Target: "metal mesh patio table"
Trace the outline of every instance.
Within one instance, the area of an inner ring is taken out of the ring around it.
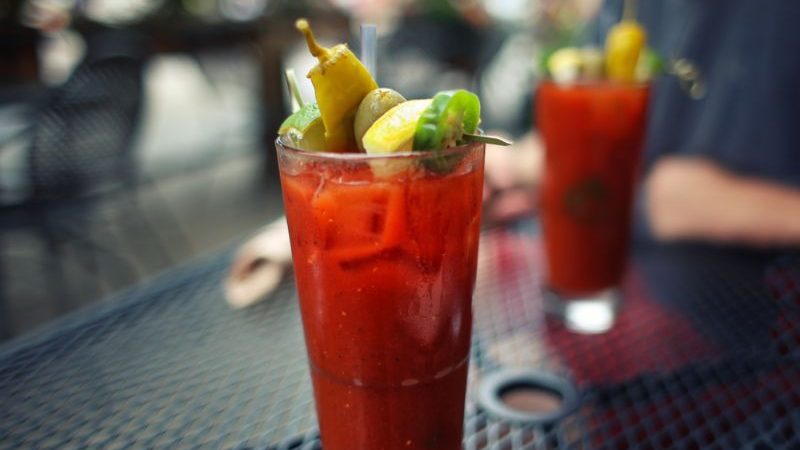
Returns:
[[[534,222],[484,230],[474,303],[475,317],[465,431],[464,448],[495,450],[577,448],[800,449],[800,258],[767,256],[688,245],[637,250],[623,288],[624,303],[616,325],[607,334],[577,335],[543,313],[541,241]],[[224,302],[220,286],[232,254],[226,251],[178,268],[0,348],[0,449],[112,449],[133,448],[277,450],[320,448],[297,302],[291,276],[265,301],[246,310],[230,310]],[[580,404],[572,413],[552,424],[514,424],[488,413],[475,401],[475,393],[485,376],[507,368],[526,368],[557,375],[577,386]]]

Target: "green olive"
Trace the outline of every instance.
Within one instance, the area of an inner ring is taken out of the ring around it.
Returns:
[[[396,91],[388,88],[378,88],[369,92],[362,100],[359,105],[355,115],[354,126],[354,132],[357,144],[360,150],[364,151],[362,139],[364,135],[371,125],[387,111],[398,104],[405,102],[406,100],[403,96]]]

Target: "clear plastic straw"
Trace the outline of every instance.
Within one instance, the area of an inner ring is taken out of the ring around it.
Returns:
[[[300,109],[304,104],[298,87],[297,82],[296,76],[294,70],[290,68],[285,70],[285,76],[289,93],[290,93],[291,109],[293,113]]]
[[[374,78],[377,78],[376,70],[377,46],[377,27],[373,24],[362,24],[360,28],[361,47],[360,51],[361,61],[369,72]]]
[[[636,6],[637,8],[636,0],[625,0],[623,10],[623,20],[632,20],[630,21],[636,20]]]

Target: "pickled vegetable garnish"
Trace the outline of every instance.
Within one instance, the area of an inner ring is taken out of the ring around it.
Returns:
[[[640,56],[645,48],[647,38],[645,30],[639,23],[632,19],[625,19],[610,29],[606,41],[606,69],[608,78],[614,81],[625,82],[632,82],[636,80],[636,70]]]
[[[371,91],[363,98],[358,107],[355,118],[354,125],[354,130],[356,141],[360,150],[365,150],[363,144],[363,137],[369,128],[382,116],[388,111],[397,105],[406,101],[404,97],[396,91],[388,88],[378,88]]]
[[[379,87],[364,66],[345,44],[339,44],[331,48],[325,48],[318,44],[307,21],[300,18],[296,23],[296,27],[305,37],[310,53],[318,59],[318,64],[309,71],[308,76],[314,87],[316,97],[325,131],[326,150],[336,152],[351,151],[357,148],[354,133],[354,121],[357,108],[366,94]]]
[[[455,146],[464,142],[463,137],[464,133],[475,133],[480,119],[480,103],[476,95],[465,90],[456,90],[437,93],[428,107],[422,114],[417,123],[413,146],[413,150],[435,150]]]

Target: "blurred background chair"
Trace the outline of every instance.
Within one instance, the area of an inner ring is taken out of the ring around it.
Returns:
[[[89,1],[60,3],[35,0],[15,0],[0,9],[0,152],[0,340],[24,332],[167,269],[239,239],[280,213],[280,198],[275,177],[268,176],[264,163],[273,152],[271,132],[268,148],[261,143],[264,99],[283,101],[281,77],[264,76],[263,85],[280,85],[277,97],[261,91],[262,56],[276,68],[280,65],[261,52],[265,16],[279,13],[262,2],[250,2],[256,9],[231,9],[239,4],[225,0],[197,4],[153,1],[110,3]],[[273,123],[281,116],[272,113]]]
[[[23,229],[35,232],[47,251],[42,280],[56,295],[59,304],[53,306],[59,311],[70,310],[71,294],[61,262],[65,242],[75,243],[81,260],[90,274],[96,274],[102,256],[113,261],[114,273],[130,272],[131,268],[120,255],[104,250],[92,239],[89,222],[98,219],[97,209],[101,201],[118,194],[128,195],[133,193],[136,182],[136,172],[131,150],[142,107],[142,75],[145,59],[135,56],[115,56],[95,58],[89,55],[76,68],[66,82],[54,89],[38,107],[34,108],[29,127],[23,131],[28,144],[26,151],[27,170],[25,195],[19,201],[0,207],[0,246],[8,230]],[[8,266],[1,276],[10,276],[14,268]],[[8,323],[1,327],[8,334]],[[130,195],[130,199],[135,205],[135,195]]]

